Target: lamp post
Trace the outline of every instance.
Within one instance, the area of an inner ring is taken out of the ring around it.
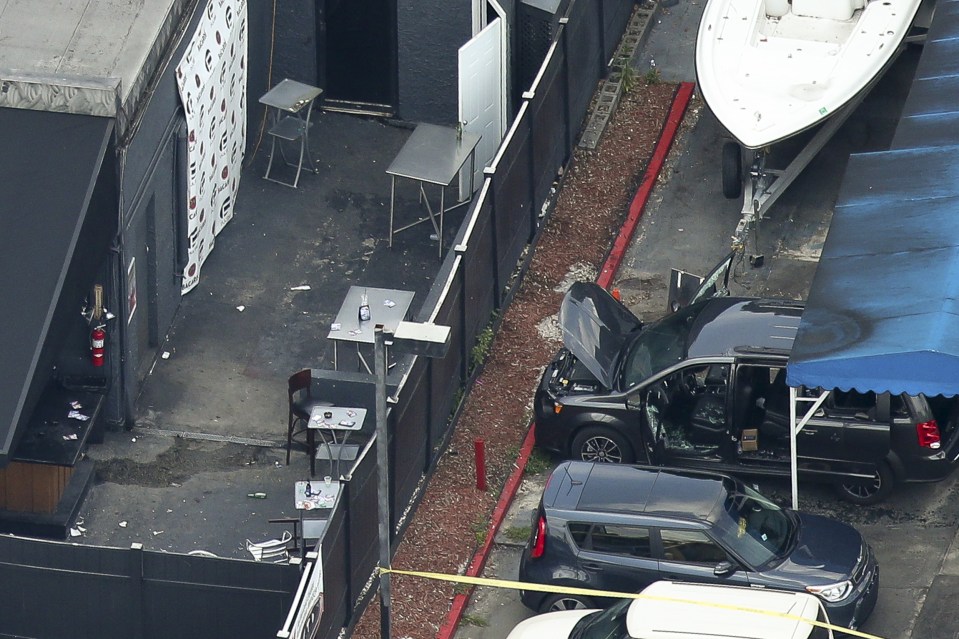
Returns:
[[[391,537],[389,491],[389,455],[387,417],[387,359],[386,348],[388,344],[398,353],[411,354],[435,358],[443,358],[448,350],[450,337],[450,327],[426,323],[401,322],[394,333],[387,332],[381,324],[376,325],[374,331],[374,369],[376,380],[376,426],[378,523],[380,581],[380,611],[381,639],[391,639],[390,592],[390,574],[382,570],[389,567],[391,562]]]

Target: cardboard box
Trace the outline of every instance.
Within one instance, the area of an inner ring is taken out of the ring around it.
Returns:
[[[741,449],[744,451],[754,451],[758,450],[758,429],[745,429],[742,431],[741,442]]]

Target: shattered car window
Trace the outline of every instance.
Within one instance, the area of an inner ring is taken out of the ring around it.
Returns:
[[[621,371],[621,389],[628,389],[656,374],[682,361],[684,355],[689,332],[689,320],[691,313],[689,309],[683,310],[656,323],[640,331],[627,352]]]

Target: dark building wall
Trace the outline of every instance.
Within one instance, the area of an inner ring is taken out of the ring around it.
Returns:
[[[108,401],[108,421],[133,423],[133,403],[140,381],[159,351],[163,336],[171,325],[181,298],[181,281],[177,260],[180,243],[186,241],[185,232],[178,232],[179,218],[177,133],[185,124],[175,76],[176,66],[188,45],[206,6],[208,0],[200,0],[177,50],[173,53],[135,127],[120,144],[121,177],[120,198],[122,221],[119,273],[121,310],[117,315],[125,356],[122,378],[115,383],[111,395],[122,391],[122,401]],[[131,318],[126,300],[132,277],[136,280],[137,307]]]
[[[134,416],[133,402],[141,381],[159,352],[163,337],[172,323],[180,302],[181,279],[177,256],[186,240],[180,217],[177,176],[180,170],[176,135],[186,127],[175,76],[176,66],[186,49],[209,0],[200,0],[177,49],[173,52],[135,126],[119,144],[121,228],[117,289],[113,304],[121,311],[116,322],[117,346],[123,353],[122,377],[115,377],[105,417],[113,423],[128,423]],[[264,112],[257,98],[285,76],[309,82],[314,81],[316,63],[313,12],[310,0],[277,3],[276,28],[274,32],[273,0],[251,0],[248,4],[247,148],[255,143]],[[126,299],[131,277],[136,279],[137,309],[130,318]],[[271,45],[274,54],[272,79],[269,67]],[[122,375],[117,365],[115,375]]]
[[[276,16],[276,37],[273,56],[273,85],[284,79],[288,78],[316,86],[317,78],[316,22],[315,4],[316,0],[285,0],[277,3]]]
[[[398,116],[402,119],[415,122],[423,121],[439,124],[455,124],[458,114],[457,77],[458,49],[471,38],[471,5],[469,1],[451,2],[447,0],[398,0],[397,11],[399,101]]]
[[[513,79],[516,72],[516,66],[514,62],[517,50],[516,32],[517,18],[517,4],[520,0],[500,0],[500,5],[506,13],[507,45],[506,83],[508,120],[512,120],[513,115],[519,107],[521,95],[517,95],[513,87],[514,83]],[[488,18],[492,19],[496,13],[490,8]]]
[[[248,21],[247,150],[251,150],[255,145],[264,122],[265,108],[257,100],[285,77],[317,86],[316,0],[249,0],[248,5]]]
[[[270,50],[272,45],[273,13],[274,0],[250,0],[247,5],[248,9],[248,37],[247,132],[247,152],[253,149],[260,134],[265,114],[265,107],[258,102],[258,98],[269,90],[278,80],[271,78],[269,72]]]

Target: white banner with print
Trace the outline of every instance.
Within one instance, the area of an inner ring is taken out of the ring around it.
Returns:
[[[208,0],[204,14],[190,43],[176,70],[177,82],[188,125],[188,260],[182,284],[182,293],[187,293],[197,284],[201,266],[213,248],[216,236],[231,218],[238,188],[246,135],[247,33],[247,0]]]

